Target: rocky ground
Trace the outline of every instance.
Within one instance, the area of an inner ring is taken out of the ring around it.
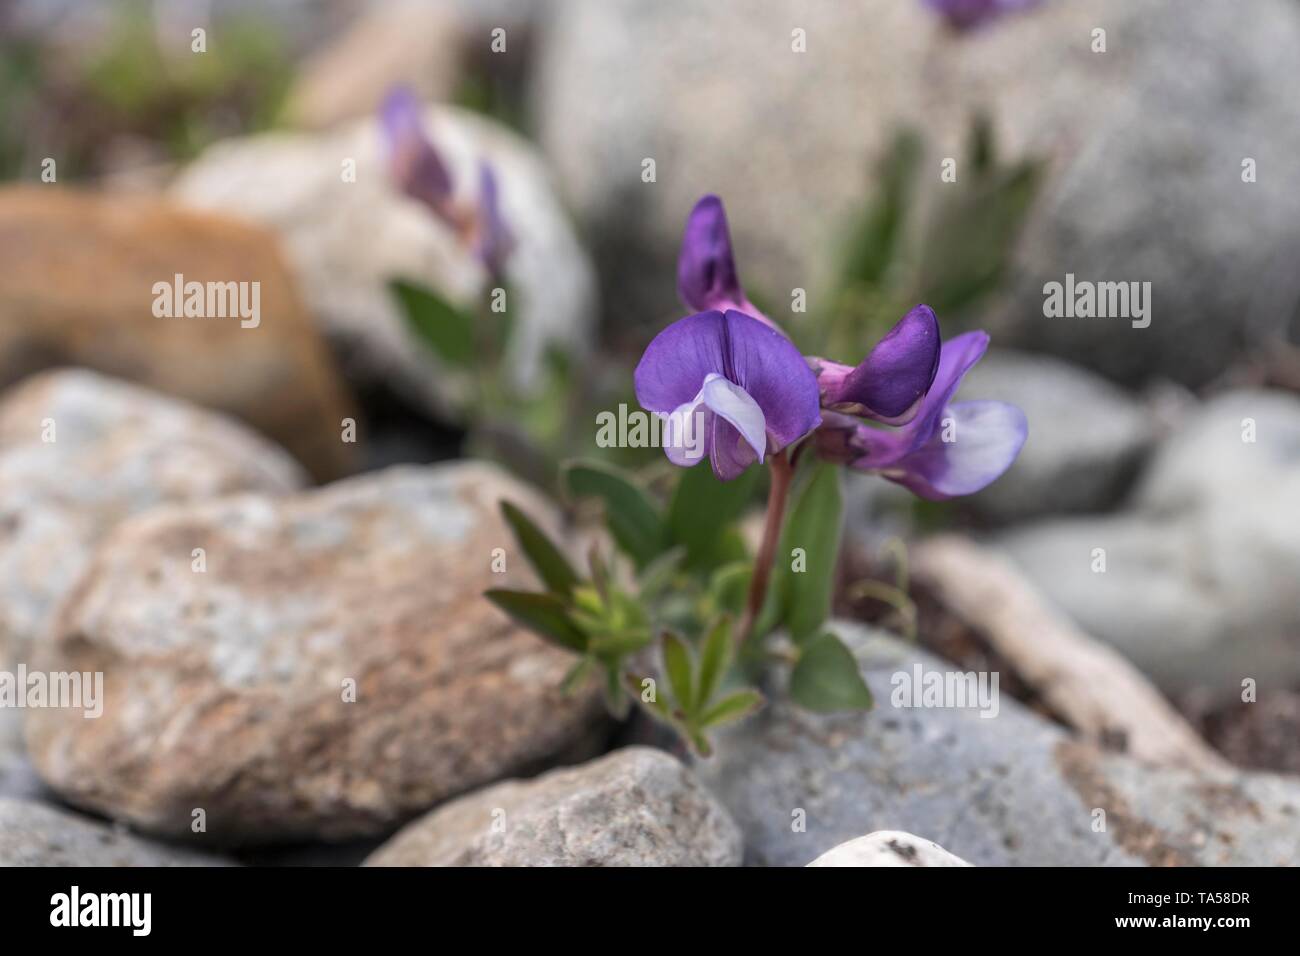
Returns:
[[[739,866],[1286,865],[1300,858],[1300,387],[1256,366],[1295,311],[1300,195],[1277,171],[1299,152],[1300,17],[1287,0],[1257,0],[1249,18],[1222,4],[1058,3],[957,44],[917,3],[877,0],[802,10],[808,41],[833,55],[801,58],[791,51],[777,0],[558,2],[545,24],[517,4],[384,5],[314,52],[293,83],[284,130],[229,138],[135,192],[30,184],[0,191],[0,672],[103,673],[103,710],[0,707],[0,865]],[[868,714],[816,716],[782,702],[777,672],[767,708],[723,734],[711,759],[692,759],[640,717],[615,723],[594,688],[559,692],[570,657],[513,624],[480,597],[485,588],[531,584],[497,504],[511,499],[563,540],[574,516],[495,463],[462,456],[464,386],[401,321],[385,283],[416,276],[453,304],[477,301],[490,277],[451,229],[394,188],[384,171],[373,101],[395,81],[447,101],[487,27],[501,22],[528,57],[536,147],[502,123],[454,106],[430,106],[424,119],[462,182],[485,155],[497,166],[517,247],[505,280],[519,301],[507,370],[524,393],[556,346],[593,374],[621,371],[595,333],[621,344],[672,310],[672,260],[685,211],[701,192],[725,191],[747,277],[768,298],[824,282],[843,213],[904,117],[922,126],[928,162],[958,151],[977,107],[987,109],[1009,156],[1043,159],[1045,183],[1003,290],[981,316],[995,343],[961,394],[1016,403],[1031,423],[1023,455],[1002,481],[958,506],[916,513],[894,486],[866,481],[851,486],[837,623],[878,703]],[[902,638],[908,620],[851,590],[860,577],[896,580],[877,552],[886,533],[917,543],[938,523],[982,544],[1087,640],[1115,650],[1215,751],[1197,770],[1138,759],[1126,742],[1072,724],[1035,673],[915,579],[916,641]],[[1043,322],[1040,288],[1066,264],[1082,278],[1150,276],[1160,314],[1148,330]],[[261,283],[259,324],[155,316],[146,290],[169,276]],[[917,671],[998,673],[997,712],[905,704],[894,681]],[[1087,49],[1098,22],[1110,32],[1108,54]],[[1243,191],[1241,157],[1257,159],[1260,178]],[[641,182],[644,159],[658,160],[657,182]]]

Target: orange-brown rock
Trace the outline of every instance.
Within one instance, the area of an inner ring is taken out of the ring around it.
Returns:
[[[273,236],[261,228],[216,214],[195,212],[153,198],[99,195],[44,185],[0,188],[0,354],[0,386],[52,365],[82,365],[240,417],[290,450],[320,479],[349,472],[353,446],[341,441],[341,419],[354,414],[325,344],[316,331]],[[155,283],[174,283],[178,274],[188,283],[259,283],[256,326],[238,317],[161,317],[155,314]]]

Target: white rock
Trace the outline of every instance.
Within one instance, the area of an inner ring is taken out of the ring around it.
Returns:
[[[480,300],[488,278],[485,270],[445,225],[420,204],[400,193],[389,179],[377,121],[371,118],[324,133],[274,133],[217,144],[181,173],[171,192],[184,202],[258,220],[281,234],[310,306],[349,360],[348,374],[360,380],[389,382],[432,410],[446,412],[456,399],[454,386],[428,347],[407,328],[386,286],[398,276],[426,284],[453,302],[469,305]],[[582,351],[596,312],[595,274],[552,191],[549,176],[536,152],[519,136],[476,114],[450,107],[430,107],[426,114],[426,129],[448,164],[458,189],[468,198],[478,186],[477,160],[486,158],[497,170],[503,214],[518,242],[507,267],[513,322],[509,362],[516,380],[525,387],[536,380],[548,342]],[[344,162],[355,161],[356,182],[343,181]]]
[[[811,867],[966,867],[972,865],[934,843],[903,831],[881,830],[843,843],[826,852],[807,865]]]

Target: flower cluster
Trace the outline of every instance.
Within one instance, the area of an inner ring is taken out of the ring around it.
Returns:
[[[895,481],[924,498],[938,500],[974,493],[998,478],[1014,461],[1027,437],[1027,420],[1017,407],[993,401],[952,402],[961,380],[987,349],[988,335],[975,330],[941,343],[938,318],[928,306],[917,305],[854,367],[802,354],[776,324],[750,303],[739,281],[723,204],[715,195],[699,200],[687,223],[678,266],[679,294],[689,307],[701,310],[668,326],[649,344],[635,371],[636,396],[645,409],[677,422],[689,419],[704,430],[705,441],[665,447],[672,462],[689,467],[707,456],[717,477],[727,481],[805,438],[821,457]]]
[[[399,87],[390,92],[381,107],[380,124],[391,178],[405,194],[420,202],[454,230],[466,245],[472,249],[494,280],[499,280],[504,274],[505,260],[515,244],[501,212],[499,188],[495,171],[487,161],[479,161],[479,180],[475,202],[468,209],[457,204],[452,176],[447,165],[425,132],[419,100],[410,89]]]

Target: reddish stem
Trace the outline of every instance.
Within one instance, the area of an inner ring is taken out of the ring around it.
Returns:
[[[785,451],[769,458],[771,478],[763,537],[755,563],[748,593],[745,611],[737,631],[736,644],[741,647],[749,640],[764,604],[781,532],[783,518],[795,467]]]

